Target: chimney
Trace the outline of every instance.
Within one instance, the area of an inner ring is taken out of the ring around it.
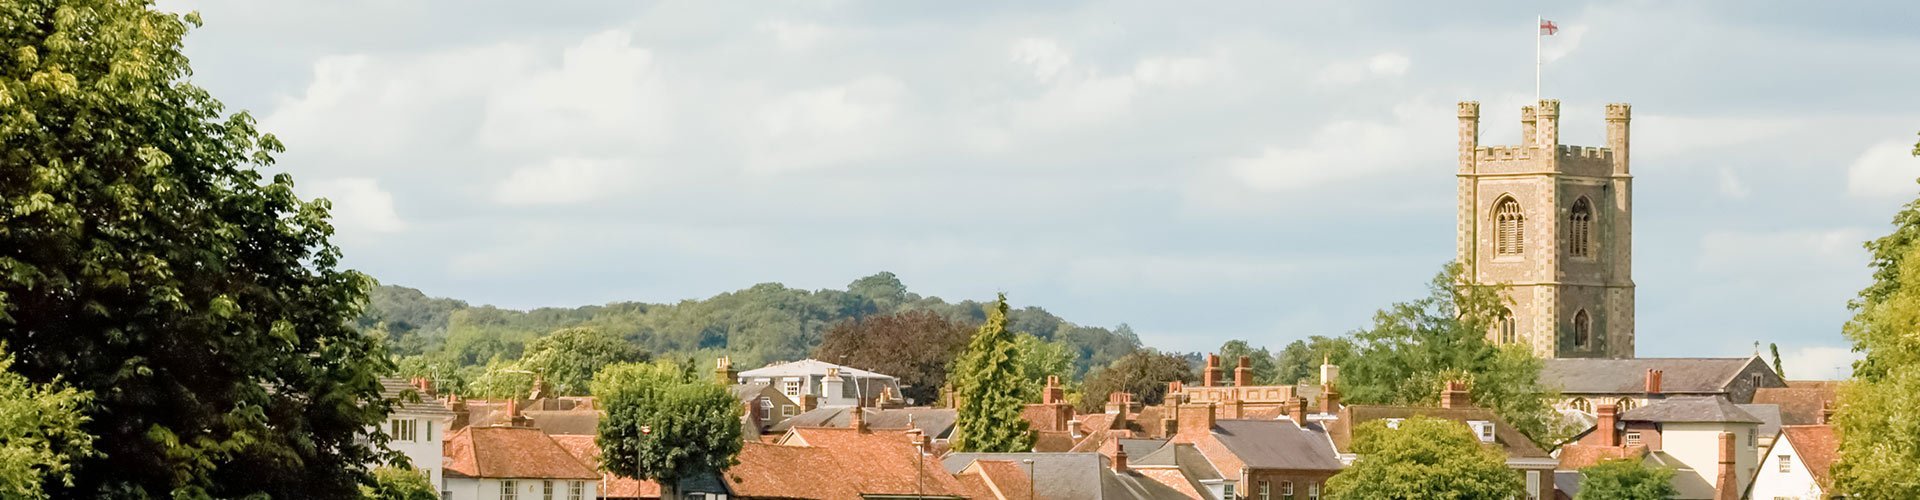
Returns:
[[[1822,406],[1817,418],[1817,423],[1823,425],[1830,425],[1835,412],[1831,401],[1823,401]]]
[[[864,415],[865,411],[863,407],[856,405],[850,410],[850,416],[849,427],[859,432],[864,433],[869,431]]]
[[[1178,433],[1179,428],[1178,424],[1177,409],[1172,416],[1162,419],[1159,438],[1163,438],[1170,439]]]
[[[1116,449],[1112,456],[1112,470],[1117,474],[1127,475],[1129,471],[1127,460],[1127,455],[1124,449]]]
[[[1450,409],[1457,408],[1467,408],[1471,407],[1469,392],[1464,381],[1447,381],[1443,390],[1440,396],[1440,403],[1441,407]]]
[[[719,356],[716,362],[715,376],[718,382],[724,386],[730,386],[736,384],[738,380],[738,372],[734,369],[729,356]]]
[[[1663,371],[1656,369],[1648,369],[1646,373],[1645,386],[1645,390],[1646,396],[1650,399],[1654,399],[1660,397],[1662,390],[1662,379]]]
[[[822,381],[822,388],[821,397],[825,399],[831,403],[837,399],[846,399],[848,395],[844,388],[845,380],[841,377],[839,368],[828,368],[825,376]],[[852,402],[855,406],[859,406],[861,402],[856,399]]]
[[[1251,367],[1249,356],[1239,356],[1236,367],[1234,370],[1234,385],[1241,387],[1251,386],[1253,379],[1253,371]]]
[[[917,428],[908,428],[905,433],[911,443],[923,454],[927,453],[925,438],[923,431]]]
[[[1052,375],[1048,375],[1046,386],[1043,392],[1043,396],[1042,404],[1051,405],[1064,403],[1064,391],[1059,385],[1058,376]]]
[[[1320,370],[1320,378],[1323,386],[1330,386],[1336,382],[1339,370],[1337,366],[1331,364],[1329,355],[1323,355],[1323,363]]]
[[[1208,354],[1206,358],[1206,364],[1202,384],[1203,386],[1210,387],[1216,386],[1220,384],[1222,375],[1222,370],[1219,357],[1215,354]]]
[[[423,377],[421,380],[421,387],[424,397],[431,399],[437,397],[437,391],[433,379]]]
[[[819,400],[818,396],[811,394],[803,394],[798,402],[800,405],[801,412],[811,411],[819,407]]]
[[[525,426],[527,422],[526,417],[521,412],[519,403],[517,398],[509,398],[507,401],[507,412],[509,425],[517,427]]]
[[[957,397],[957,393],[951,382],[947,382],[941,389],[942,393],[941,402],[943,407],[951,409],[958,407]]]
[[[1718,474],[1715,486],[1715,500],[1737,500],[1741,497],[1737,485],[1738,481],[1735,470],[1735,435],[1730,432],[1722,432],[1719,436]]]
[[[1320,396],[1320,413],[1327,414],[1336,414],[1339,410],[1339,393],[1332,384],[1325,384],[1322,389],[1322,393]]]
[[[1163,403],[1172,406],[1177,406],[1184,390],[1183,382],[1177,380],[1168,382],[1168,390],[1163,398]]]
[[[1600,445],[1604,447],[1612,447],[1619,446],[1619,432],[1617,428],[1617,406],[1613,404],[1602,404],[1597,407],[1597,419],[1595,431],[1600,436]]]
[[[463,428],[469,424],[470,414],[466,401],[457,394],[450,394],[448,404],[450,411],[454,414],[454,418],[446,430],[449,432]]]
[[[1183,437],[1183,442],[1192,442],[1210,433],[1215,421],[1216,411],[1215,405],[1211,403],[1204,404],[1190,404],[1179,407],[1176,413],[1178,424],[1177,434]]]
[[[1295,395],[1287,404],[1289,412],[1289,416],[1295,424],[1303,426],[1306,422],[1306,402],[1304,398]]]

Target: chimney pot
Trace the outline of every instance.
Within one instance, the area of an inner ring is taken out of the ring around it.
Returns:
[[[1116,449],[1112,458],[1112,468],[1115,473],[1122,474],[1127,474],[1129,470],[1127,459],[1127,455],[1124,449]]]
[[[1210,387],[1220,385],[1222,376],[1222,371],[1219,358],[1217,354],[1208,354],[1206,360],[1206,367],[1203,376],[1203,386]]]
[[[1662,381],[1663,371],[1656,369],[1648,369],[1646,377],[1645,388],[1645,392],[1651,398],[1662,394]]]
[[[1250,362],[1250,357],[1246,356],[1240,356],[1234,371],[1234,385],[1244,387],[1252,385],[1253,373]]]
[[[1465,383],[1461,381],[1448,381],[1445,385],[1445,389],[1442,391],[1440,399],[1442,408],[1466,408],[1471,406],[1470,401],[1470,394],[1466,387]]]

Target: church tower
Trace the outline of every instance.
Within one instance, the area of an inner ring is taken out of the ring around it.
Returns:
[[[1521,109],[1522,137],[1518,146],[1482,146],[1479,142],[1479,103],[1469,101],[1458,104],[1459,140],[1457,259],[1469,279],[1481,284],[1506,284],[1510,313],[1487,335],[1497,344],[1523,344],[1542,358],[1630,358],[1634,356],[1634,285],[1631,278],[1631,183],[1628,142],[1630,106],[1612,103],[1605,108],[1607,147],[1564,146],[1559,139],[1560,106],[1558,100],[1543,100]]]

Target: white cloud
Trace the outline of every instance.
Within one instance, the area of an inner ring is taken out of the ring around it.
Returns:
[[[1374,79],[1404,76],[1411,65],[1411,59],[1404,55],[1394,52],[1384,52],[1364,59],[1339,62],[1324,67],[1315,77],[1315,83],[1325,86],[1337,86],[1351,84]]]
[[[1067,264],[1065,280],[1073,289],[1089,292],[1118,289],[1135,289],[1154,290],[1166,293],[1206,293],[1220,290],[1253,287],[1282,280],[1300,271],[1299,265],[1280,258],[1224,256],[1124,255],[1107,255],[1073,258]]]
[[[1632,125],[1632,156],[1636,159],[1659,159],[1692,152],[1720,155],[1735,146],[1751,144],[1788,135],[1808,125],[1805,120],[1769,117],[1732,117],[1678,116],[1636,113]]]
[[[1211,58],[1193,57],[1149,57],[1136,63],[1132,76],[1137,81],[1145,85],[1186,86],[1206,83],[1220,78],[1227,68],[1224,64]]]
[[[1872,233],[1864,228],[1837,228],[1833,229],[1793,229],[1770,231],[1712,231],[1700,236],[1699,270],[1753,276],[1761,269],[1776,273],[1792,270],[1825,270],[1842,269],[1864,262],[1865,256],[1859,245]]]
[[[1565,57],[1578,49],[1590,26],[1584,23],[1575,24],[1563,23],[1557,23],[1560,29],[1554,34],[1541,37],[1540,57],[1544,62],[1551,63]]]
[[[332,179],[306,183],[304,190],[310,192],[312,196],[326,198],[331,202],[333,223],[343,234],[366,233],[392,233],[404,230],[408,226],[397,213],[392,195],[381,188],[376,178],[357,178]]]
[[[1913,144],[1905,139],[1877,143],[1860,154],[1847,170],[1848,194],[1858,197],[1910,197],[1916,192],[1916,178],[1920,178],[1920,159],[1912,155]]]
[[[756,25],[756,30],[772,36],[778,47],[783,50],[796,52],[805,51],[817,46],[832,35],[832,31],[818,24],[785,20],[768,20]]]
[[[1410,103],[1395,107],[1393,121],[1339,120],[1323,126],[1302,146],[1267,146],[1257,155],[1229,160],[1226,165],[1228,172],[1251,188],[1262,191],[1291,191],[1320,187],[1330,182],[1351,178],[1370,176],[1399,169],[1414,168],[1440,158],[1447,158],[1451,136],[1432,132],[1450,129],[1451,109],[1420,103]]]
[[[572,157],[559,157],[540,164],[517,168],[495,186],[493,197],[497,202],[510,205],[548,205],[571,204],[589,201],[620,192],[626,187],[630,166],[614,160]]]
[[[492,90],[486,99],[486,112],[476,139],[482,147],[493,149],[549,151],[559,146],[588,147],[629,147],[666,142],[673,128],[668,125],[668,101],[656,80],[653,52],[634,45],[630,32],[615,30],[594,34],[562,52],[560,65],[515,76]]]
[[[1072,54],[1055,41],[1043,38],[1025,38],[1015,42],[1011,49],[1013,62],[1028,66],[1037,80],[1044,83],[1051,81],[1069,67],[1072,62]]]
[[[748,168],[755,171],[776,172],[840,165],[874,158],[884,152],[901,148],[911,135],[906,129],[908,124],[899,121],[900,109],[908,95],[907,87],[895,78],[883,75],[871,75],[836,85],[791,92],[778,97],[761,109],[752,125],[754,133]]]
[[[441,118],[451,103],[475,97],[500,80],[521,70],[527,54],[524,47],[513,45],[489,45],[414,56],[380,56],[354,54],[319,57],[312,65],[313,79],[299,94],[280,97],[270,113],[262,120],[263,130],[271,131],[289,144],[292,151],[350,151],[373,155],[402,151],[432,140],[445,131]]]
[[[1719,169],[1718,180],[1718,187],[1720,194],[1731,199],[1746,199],[1750,194],[1750,190],[1738,177],[1730,167],[1723,167]]]
[[[1862,359],[1861,355],[1845,347],[1819,346],[1809,346],[1785,351],[1781,355],[1782,370],[1793,380],[1840,380],[1850,378],[1852,373],[1852,362]]]

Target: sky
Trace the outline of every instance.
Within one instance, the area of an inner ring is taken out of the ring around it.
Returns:
[[[1081,325],[1131,325],[1150,347],[1207,351],[1232,338],[1278,347],[1294,339],[1353,331],[1384,305],[1416,298],[1454,251],[1454,102],[1483,102],[1482,144],[1517,143],[1519,107],[1534,98],[1535,16],[1561,27],[1541,45],[1543,96],[1563,100],[1562,143],[1603,146],[1603,104],[1633,103],[1634,239],[1639,356],[1750,356],[1756,341],[1780,344],[1789,378],[1842,377],[1851,354],[1840,332],[1850,299],[1869,279],[1862,242],[1887,232],[1894,211],[1920,194],[1920,160],[1909,155],[1920,129],[1920,10],[1902,2],[1203,2],[707,2],[423,0],[170,0],[163,9],[200,12],[206,24],[186,39],[196,82],[288,144],[273,171],[292,172],[302,195],[330,198],[346,264],[384,281],[475,303],[517,308],[700,298],[769,281],[805,289],[837,288],[876,271],[894,271],[914,292],[957,300],[1005,292],[1016,306],[1038,305]]]

